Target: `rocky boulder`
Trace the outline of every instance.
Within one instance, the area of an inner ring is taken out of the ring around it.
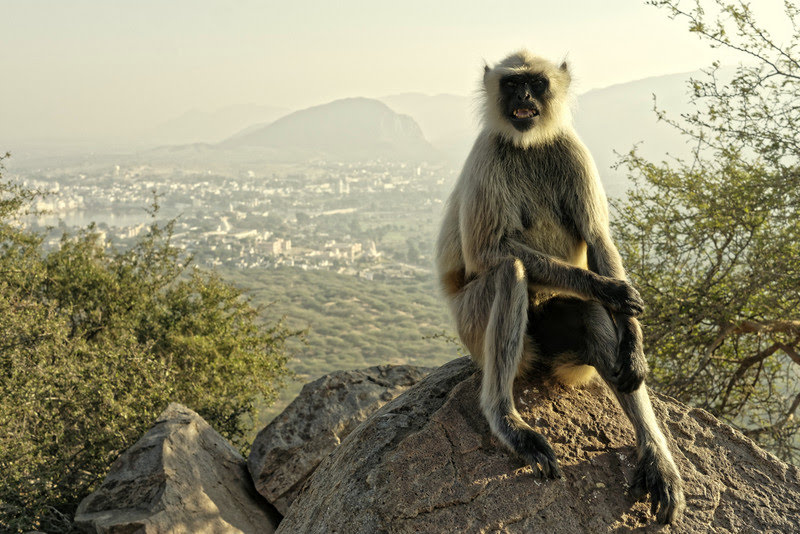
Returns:
[[[405,365],[395,366],[384,365],[358,370],[333,372],[305,385],[299,395],[281,414],[259,433],[252,446],[247,465],[258,491],[282,513],[287,511],[311,473],[341,442],[352,430],[374,412],[424,377],[431,369]]]
[[[181,405],[173,403],[164,411],[146,434],[115,461],[101,486],[81,502],[75,517],[76,524],[87,532],[108,533],[190,533],[203,532],[226,533],[273,533],[281,517],[255,490],[248,474],[244,458],[196,413]]]
[[[636,502],[625,491],[632,478],[635,457],[633,430],[624,415],[602,383],[579,389],[518,382],[514,395],[524,418],[548,437],[560,459],[565,478],[558,480],[539,480],[492,437],[478,406],[480,376],[466,358],[447,364],[380,409],[362,424],[317,468],[279,526],[278,533],[282,533],[481,532],[647,532],[726,533],[797,532],[800,515],[800,474],[797,468],[785,464],[703,410],[691,409],[665,396],[653,395],[653,403],[685,482],[687,510],[675,525],[664,527],[654,523],[647,502]]]

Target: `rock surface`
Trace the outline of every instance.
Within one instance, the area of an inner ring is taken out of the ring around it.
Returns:
[[[541,481],[493,439],[478,406],[480,376],[465,357],[447,364],[385,406],[363,423],[318,467],[280,525],[277,533],[339,533],[344,534],[394,532],[545,532],[550,533],[611,532],[762,533],[797,532],[800,519],[800,472],[759,448],[753,442],[704,411],[691,409],[665,396],[653,395],[653,403],[685,482],[687,511],[675,525],[661,526],[654,523],[647,502],[636,502],[625,492],[635,465],[634,438],[631,426],[602,383],[579,389],[518,382],[514,394],[523,417],[548,437],[561,461],[564,479]]]
[[[299,395],[281,414],[259,433],[252,446],[248,466],[257,490],[282,513],[286,513],[308,477],[355,427],[383,405],[422,379],[432,369],[405,365],[397,366],[384,365],[358,370],[333,372],[305,385]]]
[[[159,417],[152,427],[141,439],[118,458],[101,486],[81,502],[75,517],[76,524],[87,532],[110,533],[194,533],[203,532],[226,533],[273,533],[281,516],[254,489],[242,457],[224,438],[217,433],[196,413],[181,405],[172,403]]]

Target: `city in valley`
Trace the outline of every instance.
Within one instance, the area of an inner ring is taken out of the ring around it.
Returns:
[[[54,248],[65,232],[72,233],[94,222],[96,231],[109,244],[121,250],[133,243],[153,223],[152,206],[159,204],[155,219],[162,223],[174,219],[172,243],[193,256],[197,265],[210,267],[227,266],[242,268],[289,266],[305,270],[326,270],[369,279],[407,278],[429,273],[435,232],[444,200],[452,184],[455,172],[446,165],[376,161],[345,163],[318,161],[301,164],[272,165],[234,171],[188,170],[184,166],[103,163],[54,168],[9,169],[8,176],[24,186],[48,193],[32,206],[39,212],[25,219],[31,227],[47,234],[46,245]]]

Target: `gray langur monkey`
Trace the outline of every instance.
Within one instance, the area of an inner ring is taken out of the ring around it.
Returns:
[[[571,78],[566,63],[557,65],[523,50],[511,55],[492,68],[486,65],[483,80],[485,103],[483,129],[476,140],[448,202],[436,250],[438,273],[461,339],[482,371],[481,407],[494,434],[542,475],[553,479],[562,475],[549,441],[523,421],[515,407],[511,391],[516,375],[527,371],[574,385],[588,382],[597,372],[613,391],[636,431],[637,461],[632,489],[637,498],[650,493],[652,512],[662,524],[672,522],[685,507],[681,479],[664,436],[657,423],[644,382],[648,370],[637,316],[643,311],[643,301],[627,279],[619,254],[610,236],[607,201],[593,159],[572,128],[567,93]]]

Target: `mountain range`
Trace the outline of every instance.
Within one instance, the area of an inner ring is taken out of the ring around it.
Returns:
[[[348,98],[296,111],[270,106],[247,105],[233,106],[212,111],[190,111],[151,128],[132,141],[130,147],[146,147],[141,151],[125,156],[121,146],[115,158],[154,163],[191,164],[204,168],[235,165],[257,165],[261,163],[303,163],[312,159],[351,161],[377,159],[411,161],[441,161],[458,168],[466,156],[480,127],[480,98],[476,95],[403,93],[375,98]],[[572,106],[576,129],[591,151],[610,196],[618,196],[629,186],[624,171],[612,168],[622,154],[635,147],[643,156],[656,161],[674,156],[685,156],[690,152],[684,140],[675,129],[657,120],[653,97],[657,95],[657,106],[675,118],[689,111],[687,82],[696,72],[648,78],[589,91],[576,97]],[[60,154],[57,149],[47,146],[44,154]],[[16,151],[15,163],[27,155]],[[35,161],[40,157],[33,153],[30,159]]]
[[[405,93],[376,98],[347,98],[293,112],[285,112],[273,122],[260,120],[267,114],[286,110],[262,109],[259,116],[254,109],[250,124],[218,143],[165,147],[155,152],[178,158],[183,154],[208,160],[221,150],[235,160],[246,154],[248,161],[260,160],[304,161],[310,158],[322,158],[334,160],[362,160],[379,158],[401,160],[441,160],[458,167],[463,162],[480,127],[480,97],[448,94],[428,95],[417,93]],[[629,185],[623,170],[613,168],[620,156],[634,148],[645,157],[655,160],[687,156],[689,151],[684,139],[674,128],[658,120],[654,108],[665,109],[670,117],[678,117],[689,110],[687,82],[695,73],[682,73],[644,79],[589,91],[578,96],[572,104],[575,128],[593,154],[609,196],[620,196]],[[192,115],[170,122],[172,132],[189,131],[204,130],[196,126],[200,117]],[[208,126],[226,116],[222,114],[206,115]],[[240,125],[246,122],[240,112],[237,120]]]
[[[643,156],[657,161],[671,156],[686,157],[689,151],[682,136],[673,128],[657,119],[654,106],[666,110],[669,117],[677,117],[689,111],[687,81],[700,73],[693,72],[654,77],[589,91],[578,96],[572,104],[575,129],[592,152],[609,196],[620,196],[628,186],[624,171],[612,168],[619,159],[619,154],[626,153],[635,146]],[[395,111],[409,115],[417,120],[425,136],[453,164],[458,165],[464,160],[480,128],[479,114],[480,98],[446,94],[430,96],[417,93],[407,93],[379,98]]]
[[[252,104],[241,104],[208,111],[194,109],[159,124],[143,133],[152,141],[158,144],[216,143],[223,140],[245,128],[258,124],[264,125],[272,122],[282,116],[289,114],[291,110],[284,108]]]

